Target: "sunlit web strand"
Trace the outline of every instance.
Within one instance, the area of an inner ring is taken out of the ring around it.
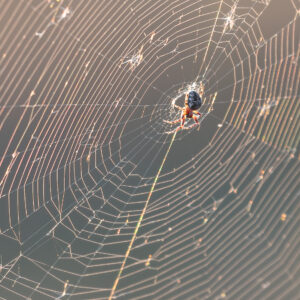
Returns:
[[[78,204],[74,207],[76,208],[79,204]],[[88,225],[87,223],[86,227]],[[65,250],[67,248],[66,246]],[[162,147],[162,146],[161,145],[161,147]],[[105,203],[104,202],[104,204],[105,204]],[[83,229],[82,228],[82,230],[83,230]],[[74,237],[74,239],[75,239],[75,238]]]
[[[56,263],[55,261],[53,265],[52,263],[52,266],[56,264]],[[77,284],[79,284],[80,280],[78,280]],[[58,261],[59,258],[58,257],[56,261]],[[30,295],[32,296],[34,292]],[[43,280],[45,277],[41,280],[43,281]],[[163,146],[164,145],[160,146],[163,147]],[[71,245],[71,244],[72,243],[68,244]],[[67,249],[67,248],[68,247],[64,248]],[[166,139],[166,138],[165,137],[165,139]],[[87,225],[88,225],[88,224],[87,223]],[[75,241],[75,238],[74,239]],[[64,249],[64,251],[65,251],[65,250]]]
[[[14,193],[18,191],[18,189],[15,190],[11,190],[7,196],[7,194],[2,196],[2,198],[4,198],[13,193]],[[24,186],[21,186],[19,189],[21,188],[25,189],[28,185],[29,186],[36,182],[34,181],[28,183]],[[47,203],[47,202],[43,204],[45,205],[39,205],[39,207],[38,209],[43,208]],[[38,210],[36,210],[31,213],[26,216],[29,217],[37,211]],[[138,148],[139,144],[138,142],[133,148],[133,149]],[[92,150],[91,155],[96,153],[97,149],[93,151]],[[142,128],[138,128],[138,129],[133,130],[133,132],[140,130]],[[127,144],[132,144],[134,141],[135,140],[131,141]],[[68,164],[70,165],[75,162],[73,161],[72,161]],[[51,173],[49,174],[44,175],[44,177],[51,175]],[[91,170],[90,171],[82,175],[87,175]],[[76,160],[82,160],[82,158],[81,157]],[[74,183],[75,184],[75,182],[70,185],[70,189]],[[11,230],[12,227],[6,230],[8,231]],[[109,157],[105,160],[109,160],[111,158]],[[130,131],[128,135],[132,133]],[[61,167],[60,169],[64,168],[65,167]],[[122,146],[127,146],[126,144]],[[63,194],[66,190],[62,192]],[[3,231],[4,234],[6,231]],[[58,193],[58,197],[60,196]],[[136,138],[137,140],[139,139],[137,138]],[[139,143],[142,144],[142,142]],[[57,172],[57,170],[54,171]],[[22,220],[19,221],[22,222]],[[146,125],[145,126],[146,128]]]
[[[265,235],[270,240],[274,229],[277,233],[288,234],[285,241],[290,241],[295,235],[294,213],[290,210],[295,206],[295,183],[287,180],[297,173],[297,160],[289,159],[288,153],[281,154],[259,141],[247,144],[247,140],[252,139],[250,132],[232,128],[234,124],[224,124],[215,133],[206,150],[206,156],[202,156],[205,152],[196,152],[191,159],[198,172],[193,172],[192,164],[188,164],[189,156],[173,170],[165,170],[157,186],[159,193],[153,194],[153,201],[157,206],[157,210],[147,210],[141,229],[133,248],[140,246],[145,256],[140,256],[137,251],[131,253],[132,258],[125,267],[126,273],[120,278],[120,288],[116,294],[117,298],[125,297],[139,299],[147,297],[156,298],[206,298],[219,299],[233,296],[239,298],[246,293],[251,298],[253,292],[260,296],[272,295],[278,276],[273,273],[265,274],[259,272],[259,266],[264,265],[269,254],[269,247],[264,248],[264,241],[255,230],[265,228],[265,224],[255,220],[269,220],[269,230]],[[127,209],[120,208],[121,215],[114,211],[107,215],[104,206],[98,214],[105,214],[104,223],[99,225],[100,215],[93,217],[89,197],[77,208],[81,215],[71,214],[64,222],[54,221],[58,229],[49,239],[49,243],[37,236],[37,245],[27,244],[31,251],[16,261],[21,267],[19,272],[15,266],[7,275],[12,280],[19,274],[15,281],[5,281],[1,283],[12,293],[16,291],[26,296],[32,293],[40,293],[51,298],[63,297],[70,298],[74,297],[107,298],[107,294],[100,284],[106,276],[104,271],[111,263],[104,258],[107,253],[112,261],[116,261],[110,272],[117,269],[124,256],[123,252],[117,253],[106,247],[118,249],[118,245],[128,245],[132,237],[132,229],[135,228],[140,211],[132,206],[132,202],[143,205],[149,190],[149,180],[151,176],[141,170],[133,190],[134,182],[126,181],[130,176],[114,188],[114,197],[108,198],[107,205],[111,207],[118,202],[125,204]],[[39,272],[39,279],[48,274],[44,281],[36,280],[34,284],[29,284],[28,292],[20,289],[19,283],[24,282],[22,275],[30,279],[29,275],[23,275],[23,260],[24,256],[27,261],[42,267],[45,271]],[[75,239],[84,241],[89,250],[81,256],[72,243],[72,254],[67,251],[62,254],[59,249],[62,245],[67,245],[68,239],[59,235],[62,229],[68,230]],[[43,241],[46,245],[57,244],[58,249],[59,263],[50,269],[52,262],[37,256],[43,249],[39,241]],[[141,151],[147,149],[148,143],[143,145],[145,138],[155,143],[161,137],[157,132],[162,125],[153,120],[148,136],[137,135],[141,142]],[[211,210],[211,197],[224,199],[214,213],[208,212],[206,222],[201,210]],[[98,247],[102,247],[97,239],[105,229],[109,230],[104,241],[104,248],[98,248],[96,255],[90,256],[94,249],[87,246],[93,243]],[[81,118],[78,128],[85,132],[94,121],[92,113],[91,117]],[[248,263],[257,243],[262,244],[261,256],[256,256],[251,270]],[[287,191],[289,187],[291,198],[265,194],[265,188],[271,189],[276,186],[282,195],[288,195]],[[295,286],[290,278],[281,282],[289,296],[295,290]],[[270,182],[266,176],[255,184],[264,168],[267,175],[268,168],[275,173],[274,180]],[[73,269],[72,276],[68,273],[68,266],[80,262],[84,264],[84,270],[79,272]],[[182,26],[194,24],[194,20],[190,10],[182,12],[187,21]],[[83,165],[72,176],[72,180],[79,181],[83,172],[87,171]],[[212,112],[207,119],[215,125],[223,118]],[[295,260],[294,244],[287,250],[282,250],[283,254],[291,256],[291,261]],[[81,10],[81,15],[90,15],[86,20],[92,21],[90,5]],[[87,225],[79,237],[77,229],[82,229],[76,221],[80,218],[84,218],[83,225]],[[274,134],[279,127],[271,117],[270,134]],[[189,215],[184,209],[194,199],[193,215]],[[64,192],[68,186],[64,185],[53,191],[53,196]],[[235,251],[243,242],[248,245],[248,251]],[[151,71],[151,66],[148,60],[135,71],[143,68]],[[91,173],[90,177],[96,182],[100,182],[99,188],[104,187],[98,177]],[[117,131],[112,130],[107,141],[116,139]],[[86,189],[91,191],[88,176],[83,178]],[[99,280],[96,288],[88,279],[93,276]],[[163,141],[156,153],[156,157],[162,157],[161,147],[167,143]],[[284,172],[291,161],[296,163],[289,173]],[[236,275],[246,268],[245,276],[237,281]],[[121,124],[124,129],[123,120],[111,120],[111,125]],[[246,210],[254,193],[255,195],[250,213]],[[72,148],[59,149],[72,157]],[[253,151],[259,163],[255,165],[249,151]],[[128,91],[133,90],[135,82],[128,80]],[[285,112],[284,108],[274,111],[275,117]],[[102,91],[110,91],[109,86],[107,90],[96,89],[95,94],[106,94]],[[255,119],[251,125],[253,130],[260,127]],[[289,262],[285,267],[290,274],[294,273]],[[283,131],[279,138],[279,145],[287,134]],[[51,286],[49,278],[55,276],[55,287]],[[230,145],[235,143],[238,151],[230,151]],[[199,5],[206,10],[208,2],[202,1]],[[280,165],[280,170],[275,162],[276,158],[287,166]],[[260,282],[256,281],[253,271],[261,276]],[[125,221],[129,213],[127,226],[121,225],[119,221]],[[182,6],[187,6],[197,1],[185,1]],[[90,114],[96,108],[91,106],[85,111]],[[49,143],[60,136],[53,135],[48,139]],[[137,168],[147,156],[143,156],[136,164]],[[102,156],[105,149],[103,144],[98,150]],[[274,257],[279,260],[284,256],[276,252]],[[137,30],[131,46],[136,38],[141,44]],[[155,238],[161,239],[159,245],[153,244]],[[156,248],[148,252],[147,243]],[[278,274],[279,267],[275,263],[273,269]],[[132,281],[135,275],[145,279]],[[116,166],[118,161],[113,158],[111,166]],[[49,172],[37,173],[36,179]],[[104,122],[97,130],[110,125]],[[138,244],[144,238],[150,240],[146,243]],[[230,257],[231,264],[221,257]],[[185,55],[184,49],[180,48],[181,57]],[[202,127],[199,133],[203,139],[204,133]],[[91,144],[96,142],[97,134],[92,139]],[[104,161],[107,171],[111,170],[108,164]],[[248,185],[244,174],[245,170],[249,180]],[[53,189],[58,178],[51,182]],[[20,229],[27,229],[24,221]],[[218,263],[218,273],[215,268],[214,261]],[[61,159],[61,166],[66,165],[66,161]],[[142,86],[141,93],[146,92],[146,87]],[[41,107],[41,111],[47,116],[47,111]],[[50,148],[46,150],[52,155],[54,151]],[[119,194],[124,190],[127,192],[127,196]],[[231,192],[226,189],[232,182]],[[226,280],[230,271],[231,282]],[[79,196],[74,193],[75,200],[79,201]],[[81,152],[81,156],[83,161],[86,153]],[[165,70],[161,68],[157,71],[162,74]],[[103,102],[108,101],[109,97],[103,97]],[[217,43],[215,34],[211,40]],[[195,185],[203,183],[199,190]],[[30,190],[27,197],[25,201],[30,200]],[[167,256],[157,256],[156,253],[162,253]],[[224,89],[221,82],[217,88]],[[149,24],[154,24],[154,15]],[[125,136],[126,130],[117,139]],[[65,166],[65,173],[69,172],[69,168]],[[223,171],[216,177],[218,169]],[[113,176],[109,183],[115,183]],[[272,75],[273,70],[268,70],[268,74]],[[194,144],[186,144],[187,149]],[[109,148],[109,153],[113,153],[113,148]],[[107,174],[102,169],[99,174]],[[64,262],[64,258],[68,259],[68,265]],[[221,181],[224,185],[224,190],[221,189]],[[238,111],[232,115],[238,117]],[[233,109],[237,104],[231,103]],[[74,80],[79,83],[80,77]],[[41,45],[47,44],[45,39]],[[279,245],[279,241],[275,240],[275,244]],[[73,135],[80,133],[72,131]],[[236,265],[232,261],[241,263]],[[39,199],[44,200],[40,194]],[[268,88],[271,82],[267,82]]]

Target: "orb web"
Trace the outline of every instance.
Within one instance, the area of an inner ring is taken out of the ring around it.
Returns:
[[[299,292],[299,187],[299,2],[288,0],[283,7],[281,1],[186,0],[174,1],[32,1],[2,1],[0,16],[0,243],[0,296],[6,299],[296,299]],[[192,89],[199,90],[201,84],[205,87],[199,127],[176,132],[177,126],[165,123],[180,118],[180,111],[173,105],[184,106],[184,94]]]

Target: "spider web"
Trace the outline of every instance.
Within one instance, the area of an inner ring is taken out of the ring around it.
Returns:
[[[296,0],[280,1],[185,0],[133,1],[16,1],[1,1],[0,24],[0,244],[0,295],[2,299],[296,299],[299,294],[299,197],[300,193],[299,142],[299,4]],[[177,126],[164,123],[179,118],[180,114],[173,103],[182,107],[185,93],[192,89],[198,90],[201,83],[205,86],[199,127],[173,133]]]

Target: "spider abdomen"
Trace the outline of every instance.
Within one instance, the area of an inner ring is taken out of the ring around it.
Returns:
[[[200,108],[202,104],[202,100],[198,93],[195,91],[191,91],[189,92],[188,101],[188,105],[190,109],[195,110],[199,109]]]

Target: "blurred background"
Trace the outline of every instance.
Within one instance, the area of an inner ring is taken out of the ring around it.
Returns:
[[[0,299],[299,299],[299,198],[300,194],[299,139],[299,2],[295,0],[201,0],[167,0],[135,1],[103,0],[91,1],[35,0],[21,1],[0,1],[0,286]],[[191,90],[199,91],[202,84],[204,88],[199,126],[191,128],[193,121],[186,122],[185,129],[175,132],[178,125],[165,123],[180,118],[180,112],[174,105],[183,106],[185,93]]]

